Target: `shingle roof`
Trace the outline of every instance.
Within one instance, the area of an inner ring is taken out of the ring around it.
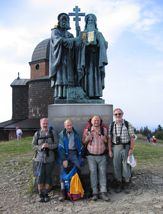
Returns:
[[[2,123],[0,123],[0,128],[4,128],[6,130],[16,129],[16,127],[20,127],[22,129],[27,130],[31,130],[35,129],[33,130],[37,129],[36,130],[40,128],[40,118],[30,118],[32,119],[16,120],[12,120],[6,121]]]
[[[41,60],[45,59],[49,59],[50,42],[50,38],[49,38],[47,39],[46,39],[39,43],[36,47],[33,52],[31,61],[33,61],[31,62]]]
[[[13,86],[25,86],[26,84],[30,79],[15,79],[11,84],[10,86],[12,87]]]

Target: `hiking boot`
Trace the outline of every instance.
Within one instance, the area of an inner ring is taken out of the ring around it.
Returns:
[[[125,182],[125,193],[128,193],[126,194],[130,193],[130,183],[129,182]]]
[[[98,199],[98,195],[96,194],[94,194],[92,198],[93,201],[97,201]]]
[[[108,197],[106,192],[102,193],[101,193],[99,197],[101,199],[105,201],[110,201],[110,198]]]
[[[115,188],[115,192],[118,193],[122,192],[121,191],[122,186],[122,182],[118,181],[117,183],[117,187]]]
[[[65,189],[61,189],[61,196],[59,197],[59,201],[64,201],[65,199]]]
[[[39,195],[38,201],[40,202],[44,202],[44,195],[42,193],[40,194]]]
[[[47,193],[46,195],[45,193],[44,200],[46,202],[50,201],[50,198]]]

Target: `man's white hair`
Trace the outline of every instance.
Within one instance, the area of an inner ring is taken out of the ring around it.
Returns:
[[[120,110],[123,116],[124,112],[121,110],[123,109],[117,108],[113,111],[115,112],[116,110]]]

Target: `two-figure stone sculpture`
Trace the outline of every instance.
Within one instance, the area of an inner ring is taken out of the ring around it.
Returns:
[[[65,13],[58,14],[58,25],[52,30],[50,44],[49,69],[49,76],[51,79],[51,85],[54,89],[54,97],[56,101],[60,99],[70,101],[69,103],[77,102],[77,98],[78,99],[85,103],[89,101],[92,102],[95,100],[100,102],[102,95],[102,90],[104,89],[105,67],[107,64],[107,43],[104,38],[101,32],[98,31],[97,26],[97,17],[93,14],[87,14],[85,17],[85,29],[81,32],[79,25],[76,25],[77,37],[75,37],[67,31],[71,28],[69,22],[70,22],[69,15]],[[78,17],[74,18],[79,21]]]

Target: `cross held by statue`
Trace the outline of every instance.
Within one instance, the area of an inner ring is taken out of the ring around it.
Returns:
[[[73,19],[74,22],[75,20],[76,32],[76,36],[79,36],[79,21],[81,21],[81,18],[78,16],[85,16],[85,13],[78,13],[80,12],[80,8],[77,7],[79,6],[75,6],[75,8],[73,8],[73,11],[75,12],[69,13],[67,14],[70,16],[75,16]]]

